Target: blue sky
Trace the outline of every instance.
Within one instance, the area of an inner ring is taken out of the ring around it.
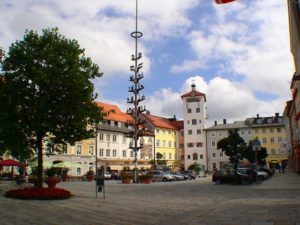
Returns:
[[[237,0],[231,3],[220,5],[215,4],[213,0],[139,0],[139,30],[145,34],[139,43],[139,50],[143,53],[144,71],[145,78],[141,81],[145,88],[143,92],[147,100],[143,102],[152,114],[169,117],[176,115],[181,119],[182,111],[182,102],[180,96],[190,90],[190,86],[193,80],[198,90],[206,94],[207,98],[207,111],[210,123],[215,120],[221,121],[224,117],[231,122],[248,117],[252,117],[258,114],[268,116],[278,112],[282,114],[286,101],[292,97],[289,87],[294,68],[289,46],[288,19],[286,2],[279,0]],[[25,29],[40,31],[45,28],[58,27],[60,32],[68,38],[78,40],[81,47],[86,49],[86,55],[91,57],[94,62],[98,64],[104,74],[102,78],[95,80],[95,88],[99,95],[99,100],[119,105],[124,111],[128,106],[125,101],[130,95],[127,91],[130,84],[128,79],[131,74],[129,68],[132,63],[129,58],[134,51],[134,40],[129,36],[135,25],[135,0],[23,0],[0,0],[0,46],[7,50],[10,44],[23,37]]]

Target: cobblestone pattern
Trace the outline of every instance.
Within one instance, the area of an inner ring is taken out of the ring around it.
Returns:
[[[30,201],[9,199],[2,196],[6,191],[17,187],[13,183],[6,181],[0,181],[0,225],[98,225],[158,225],[162,224],[187,225],[300,225],[300,176],[293,173],[276,174],[270,179],[265,181],[261,184],[243,185],[216,185],[211,182],[211,178],[203,178],[193,181],[125,185],[112,181],[106,182],[106,198],[102,199],[102,193],[98,193],[98,198],[95,198],[95,182],[71,182],[59,183],[59,187],[70,190],[74,195],[71,199],[56,201]]]

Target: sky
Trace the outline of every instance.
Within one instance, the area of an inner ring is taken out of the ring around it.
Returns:
[[[145,78],[140,81],[145,88],[142,92],[147,99],[141,103],[154,115],[181,119],[183,107],[181,95],[191,90],[191,85],[194,81],[197,90],[205,94],[208,120],[207,127],[215,121],[221,122],[225,118],[229,122],[254,117],[258,114],[262,116],[271,116],[278,112],[282,115],[286,102],[291,99],[290,83],[294,70],[293,58],[290,52],[288,18],[286,1],[278,0],[237,0],[231,3],[219,5],[210,0],[138,0],[138,30],[143,32],[143,37],[139,40],[138,49],[143,55],[142,61],[144,66],[142,70]],[[132,64],[131,57],[135,50],[135,41],[129,34],[135,30],[135,0],[0,0],[0,46],[8,51],[9,46],[17,40],[22,40],[26,29],[41,32],[43,29],[57,27],[62,35],[70,39],[76,39],[94,63],[98,64],[104,76],[93,80],[99,101],[118,105],[124,112],[130,105],[126,104],[126,98],[132,96],[128,93],[129,77],[132,73],[129,69]]]

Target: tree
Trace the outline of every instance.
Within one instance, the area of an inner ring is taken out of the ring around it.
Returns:
[[[228,156],[231,163],[233,163],[235,172],[237,171],[237,169],[239,161],[243,159],[245,148],[246,150],[247,146],[244,140],[240,136],[238,132],[238,130],[233,130],[229,131],[229,136],[220,140],[217,144],[217,148],[222,150]]]
[[[249,162],[254,163],[256,162],[257,164],[262,166],[266,165],[266,159],[268,155],[267,153],[267,149],[264,147],[260,147],[260,150],[256,151],[258,152],[253,151],[252,146],[252,141],[250,141],[249,144],[245,150],[244,154],[244,158],[246,158]]]
[[[34,31],[26,31],[23,40],[17,41],[11,45],[7,54],[2,63],[2,73],[0,79],[0,106],[1,110],[0,123],[0,139],[2,143],[2,148],[6,148],[14,155],[19,152],[27,153],[31,151],[36,151],[38,156],[38,187],[42,187],[43,165],[43,152],[45,143],[45,151],[50,154],[62,151],[67,143],[73,144],[77,141],[84,139],[93,137],[94,133],[93,127],[102,119],[103,114],[94,101],[96,97],[91,79],[97,78],[102,76],[97,65],[84,55],[84,49],[81,49],[77,41],[68,39],[58,33],[58,28],[43,30],[41,35]]]
[[[191,165],[190,165],[188,169],[191,170],[195,171],[196,174],[199,175],[201,171],[201,167],[199,163],[195,163]]]

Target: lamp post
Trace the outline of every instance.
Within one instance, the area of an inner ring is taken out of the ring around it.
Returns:
[[[145,95],[140,95],[140,91],[144,89],[144,85],[140,84],[140,80],[143,79],[143,73],[140,73],[140,71],[143,67],[143,63],[139,62],[142,57],[142,53],[138,51],[138,39],[143,36],[142,32],[138,31],[138,0],[136,0],[136,10],[135,31],[131,33],[131,37],[135,39],[135,54],[131,56],[131,59],[135,64],[130,66],[130,70],[135,74],[130,77],[129,81],[133,83],[128,90],[133,95],[129,98],[127,98],[127,103],[134,106],[127,109],[127,114],[132,116],[133,120],[127,121],[128,125],[133,126],[133,131],[129,132],[128,137],[132,138],[129,148],[133,150],[134,154],[134,183],[138,183],[138,173],[137,168],[138,162],[137,156],[139,149],[143,148],[142,138],[139,144],[139,137],[144,136],[140,129],[140,125],[144,123],[140,120],[140,114],[146,111],[146,107],[139,106],[139,103],[145,99]]]
[[[256,183],[258,183],[257,167],[257,156],[258,152],[261,148],[260,142],[257,138],[256,140],[252,141],[252,150],[254,151],[255,155],[254,154],[255,159],[254,160],[255,164],[256,176]]]

